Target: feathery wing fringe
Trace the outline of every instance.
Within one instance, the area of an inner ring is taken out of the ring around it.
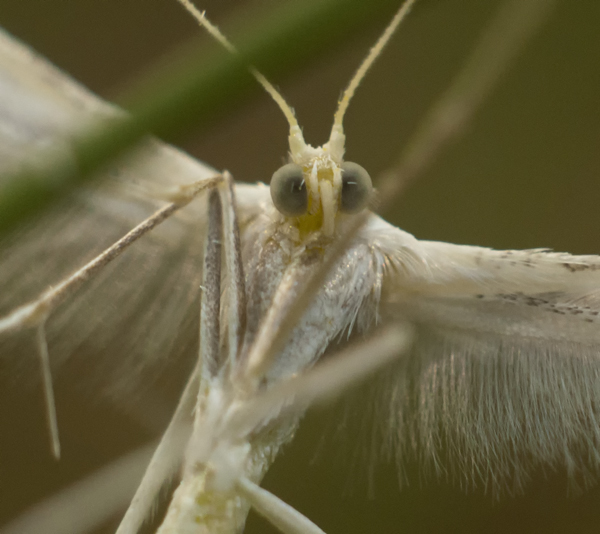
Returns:
[[[380,221],[374,224],[386,269],[382,292],[381,314],[384,318],[403,316],[418,326],[417,340],[410,357],[401,361],[396,372],[388,374],[386,394],[391,396],[390,430],[399,463],[416,454],[437,474],[452,475],[467,486],[479,483],[494,491],[501,489],[519,490],[533,470],[541,466],[564,467],[575,485],[587,484],[600,467],[600,256],[573,256],[541,250],[499,251],[484,248],[421,241]]]

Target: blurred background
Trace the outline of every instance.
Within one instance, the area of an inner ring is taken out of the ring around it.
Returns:
[[[519,56],[458,143],[445,152],[398,201],[388,220],[420,238],[501,248],[547,248],[574,253],[600,254],[600,3],[560,1],[554,15]],[[341,406],[308,414],[293,444],[287,447],[266,478],[263,485],[306,514],[329,533],[347,532],[458,533],[591,533],[600,531],[600,489],[570,496],[563,472],[550,470],[531,481],[523,495],[496,500],[482,491],[465,492],[448,481],[421,481],[416,465],[408,485],[399,486],[393,464],[376,463],[369,484],[368,467],[354,445],[370,439],[356,436],[367,415],[358,413],[344,433],[337,434]],[[357,93],[346,117],[347,159],[358,162],[376,177],[399,153],[423,115],[456,73],[499,2],[471,0],[423,0],[401,29]],[[102,97],[111,100],[141,72],[201,32],[175,0],[60,0],[0,0],[0,24]],[[10,466],[0,458],[0,522],[9,520],[26,507],[146,440],[147,436],[115,411],[96,407],[93,415],[78,406],[65,416],[71,427],[63,430],[64,458],[58,465],[50,458],[39,396],[28,393],[10,406],[0,406],[3,451],[12,450]],[[217,169],[229,169],[237,180],[266,182],[287,156],[287,125],[278,109],[266,94],[227,115],[208,132],[188,138],[182,148]],[[274,80],[296,112],[308,142],[316,146],[327,140],[338,96],[381,29],[373,28],[285,80]],[[203,0],[199,5],[224,31],[281,0],[250,2],[238,0]],[[252,515],[246,532],[274,532],[273,528]],[[107,525],[103,532],[112,532],[116,524]]]

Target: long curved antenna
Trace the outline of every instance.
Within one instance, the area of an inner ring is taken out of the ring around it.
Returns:
[[[406,0],[402,5],[381,36],[379,38],[359,67],[345,90],[341,99],[338,104],[337,110],[334,116],[334,123],[332,131],[332,136],[334,129],[342,127],[344,115],[357,88],[370,68],[386,46],[400,24],[404,19],[417,0]]]
[[[239,52],[235,47],[222,33],[218,28],[207,19],[204,12],[199,11],[193,3],[189,0],[178,0],[181,5],[194,17],[201,27],[205,28],[207,32],[229,52],[236,56]],[[249,71],[274,100],[283,113],[291,128],[299,128],[297,120],[291,107],[287,103],[283,97],[271,83],[252,65],[247,66]]]

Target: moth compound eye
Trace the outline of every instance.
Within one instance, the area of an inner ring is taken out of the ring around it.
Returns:
[[[357,164],[352,162],[345,162],[341,165],[342,175],[342,186],[340,206],[340,210],[345,213],[356,213],[365,208],[370,198],[372,191],[372,184],[371,179],[368,173],[364,168]]]
[[[308,204],[308,195],[303,173],[302,166],[291,163],[281,167],[274,173],[270,183],[270,191],[273,202],[278,211],[284,215],[290,217],[303,215],[307,212]]]

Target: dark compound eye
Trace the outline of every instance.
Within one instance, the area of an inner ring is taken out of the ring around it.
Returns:
[[[304,179],[302,167],[294,163],[290,163],[281,167],[274,173],[270,183],[270,190],[272,199],[275,206],[283,215],[290,217],[303,215],[307,212],[308,204],[308,197],[306,185]]]
[[[342,186],[340,206],[340,210],[345,213],[356,213],[365,208],[369,201],[372,191],[372,184],[370,176],[364,168],[357,164],[352,162],[345,162],[341,165],[342,175]]]

